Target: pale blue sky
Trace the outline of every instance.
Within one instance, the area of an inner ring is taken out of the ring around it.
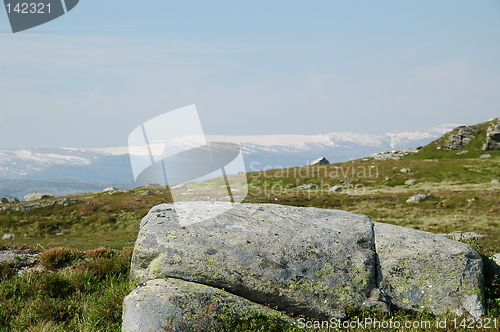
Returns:
[[[196,103],[206,134],[317,134],[345,131],[379,134],[391,131],[425,129],[444,123],[478,123],[500,115],[500,1],[464,0],[307,1],[275,0],[178,1],[82,0],[71,12],[51,22],[24,32],[12,34],[5,11],[0,8],[0,148],[22,148],[38,145],[78,147],[102,147],[127,144],[128,134],[139,124],[167,111]]]

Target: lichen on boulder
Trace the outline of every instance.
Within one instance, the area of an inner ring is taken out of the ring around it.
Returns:
[[[186,226],[179,225],[172,203],[155,206],[142,220],[132,259],[131,274],[134,281],[143,286],[132,293],[125,302],[123,332],[143,331],[127,326],[133,317],[142,317],[146,320],[157,320],[156,316],[144,317],[157,311],[159,295],[147,290],[158,280],[168,280],[167,284],[161,281],[160,293],[174,284],[192,288],[211,289],[224,298],[228,293],[246,303],[266,304],[276,309],[275,314],[282,317],[292,313],[320,319],[344,318],[349,307],[386,309],[392,307],[415,312],[427,309],[436,314],[450,312],[478,317],[484,314],[484,282],[481,256],[470,246],[438,235],[407,228],[373,222],[369,217],[344,211],[265,204],[238,204],[229,209],[217,205],[231,203],[184,203],[183,209],[193,209],[193,219],[207,209],[219,209],[224,213],[204,221]],[[174,321],[187,324],[178,308],[167,303],[166,308]],[[135,297],[140,295],[145,299],[140,306],[132,305]],[[221,306],[231,311],[232,300]],[[206,297],[208,302],[218,303],[216,298]],[[197,307],[197,300],[193,297],[193,306]]]

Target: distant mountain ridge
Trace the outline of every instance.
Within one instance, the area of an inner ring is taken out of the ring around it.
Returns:
[[[458,124],[447,124],[428,130],[409,132],[395,132],[379,135],[343,132],[320,135],[272,135],[250,136],[207,136],[207,140],[212,141],[232,142],[240,145],[244,155],[246,167],[248,172],[265,169],[307,165],[311,161],[319,157],[325,157],[331,162],[340,162],[355,158],[365,157],[377,152],[399,149],[412,148],[427,144],[453,129]],[[41,146],[18,150],[0,150],[0,179],[64,180],[118,183],[130,186],[135,185],[130,164],[127,147],[115,147],[96,149],[91,148],[85,149],[80,148],[54,147]]]

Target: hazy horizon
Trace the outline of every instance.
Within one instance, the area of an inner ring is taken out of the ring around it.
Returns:
[[[260,135],[256,134],[252,135],[206,135],[207,141],[218,141],[231,142],[239,144],[245,143],[265,146],[274,145],[293,145],[295,141],[302,142],[314,142],[321,138],[331,135],[349,135],[373,137],[382,137],[388,135],[410,133],[421,133],[425,132],[440,133],[445,133],[456,127],[465,124],[451,123],[434,126],[433,128],[424,128],[410,131],[398,130],[380,134],[373,134],[358,132],[335,132],[312,134],[266,134]],[[109,149],[110,153],[114,154],[117,149],[123,149],[127,150],[123,154],[128,153],[128,145],[124,144],[122,145],[114,145],[94,147],[90,146],[79,147],[58,145],[35,145],[26,147],[12,148],[0,146],[0,150],[8,151],[25,150],[36,148],[61,148],[70,150],[83,149],[102,151]]]
[[[97,148],[127,145],[128,134],[140,124],[163,113],[196,103],[205,135],[235,135],[316,134],[336,132],[383,134],[390,132],[424,130],[448,123],[477,124],[500,115],[500,2],[491,0],[398,1],[394,0],[368,1],[297,0],[251,1],[167,1],[151,0],[147,2],[86,0],[81,2],[70,12],[53,21],[27,31],[13,34],[4,9],[0,13],[0,148],[15,149],[37,146],[63,146],[79,148]]]

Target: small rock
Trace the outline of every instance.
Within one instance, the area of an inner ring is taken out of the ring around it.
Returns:
[[[141,193],[141,196],[146,196],[153,195],[153,191],[149,190],[146,191]]]
[[[57,204],[61,205],[66,206],[77,203],[78,201],[78,199],[71,198],[67,198],[67,197],[62,200],[63,201],[58,201]]]
[[[2,238],[2,240],[6,240],[13,239],[17,236],[14,234],[4,234]]]
[[[432,196],[428,194],[416,194],[410,197],[410,198],[405,201],[408,203],[418,203]]]
[[[308,190],[312,188],[314,186],[311,184],[303,184],[305,185],[301,185],[297,187],[297,189],[304,190]]]
[[[417,181],[413,179],[412,179],[405,181],[405,185],[414,185]]]
[[[12,203],[16,203],[20,201],[15,197],[13,196],[5,196],[0,199],[0,200],[2,204]]]
[[[18,272],[17,271],[17,275],[21,276],[33,272],[43,272],[47,270],[46,267],[40,264],[36,264],[38,265],[31,266],[33,265],[21,266]]]
[[[17,274],[26,269],[35,266],[38,260],[39,252],[35,250],[27,248],[10,248],[6,249],[4,248],[0,248],[0,263],[3,262],[10,264],[12,264],[17,271]]]
[[[332,187],[328,190],[331,192],[335,192],[339,190],[340,189],[344,188],[344,186],[340,185],[336,185]]]
[[[118,189],[112,186],[110,187],[105,188],[102,192],[108,192],[118,190]]]
[[[385,180],[385,181],[389,181],[392,179],[390,177],[386,177]]]
[[[494,184],[500,184],[500,180],[496,179],[494,179],[489,183]]]
[[[330,162],[324,157],[320,157],[322,158],[319,158],[315,160],[310,164],[311,166],[318,165],[323,165],[330,164]]]
[[[497,253],[491,257],[491,263],[490,267],[492,274],[500,277],[500,253]]]
[[[32,201],[41,199],[46,198],[50,198],[54,197],[54,195],[50,193],[42,192],[33,192],[35,193],[30,193],[25,196],[24,195],[24,200],[27,201]]]
[[[400,169],[400,172],[403,173],[411,173],[412,171],[412,170],[408,168],[407,168]]]
[[[484,235],[473,232],[463,232],[459,231],[455,232],[442,234],[438,234],[444,236],[453,240],[463,240],[476,238],[480,238],[484,236]]]
[[[402,156],[403,157],[412,154],[419,152],[415,149],[404,149],[406,150],[401,150],[389,151],[372,154],[373,155],[370,156],[376,160],[386,161],[384,160],[400,160]]]
[[[481,158],[491,158],[491,154],[484,154],[479,157]]]
[[[455,154],[457,156],[459,156],[465,154],[469,152],[468,150],[465,150],[461,151]]]
[[[180,184],[176,185],[170,188],[173,189],[188,189],[188,187],[184,184]]]
[[[108,194],[111,195],[123,193],[129,192],[126,190],[111,190],[113,191],[108,191]]]

